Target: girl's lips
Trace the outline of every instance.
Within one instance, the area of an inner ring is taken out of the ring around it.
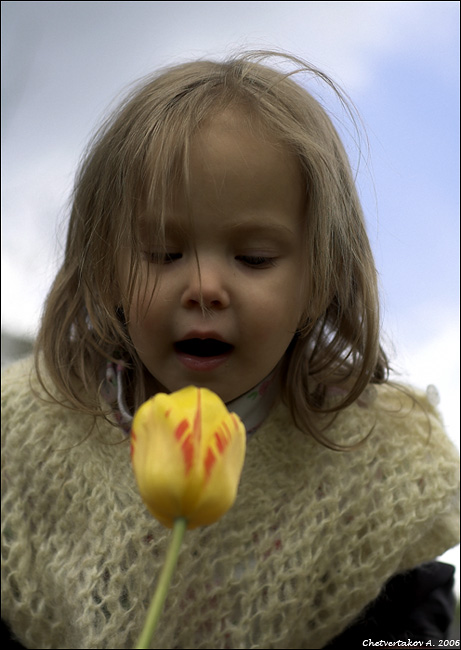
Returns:
[[[187,353],[176,350],[176,354],[179,360],[184,366],[190,370],[199,371],[209,371],[217,368],[226,362],[232,351],[216,356],[202,357],[198,356],[194,356]]]

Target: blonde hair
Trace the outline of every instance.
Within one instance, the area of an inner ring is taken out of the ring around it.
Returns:
[[[349,161],[333,123],[317,99],[291,79],[295,73],[304,73],[327,84],[349,111],[349,101],[325,74],[294,57],[280,54],[282,60],[291,64],[291,72],[281,72],[260,63],[274,53],[254,52],[222,62],[198,61],[179,65],[141,82],[103,125],[90,144],[76,179],[64,261],[47,299],[36,349],[36,368],[45,385],[40,366],[42,359],[51,379],[69,407],[99,415],[106,413],[99,397],[100,371],[107,360],[121,361],[128,367],[130,403],[134,409],[146,398],[143,392],[143,368],[127,332],[122,306],[129,303],[135,285],[140,259],[137,223],[140,214],[155,205],[158,239],[163,241],[163,213],[179,183],[187,184],[188,149],[191,137],[204,121],[228,107],[241,107],[252,122],[262,127],[297,156],[307,186],[305,271],[311,280],[305,302],[305,320],[286,352],[282,366],[284,397],[298,426],[328,445],[326,438],[313,425],[311,413],[342,409],[358,398],[369,384],[387,381],[388,362],[379,341],[379,308],[376,270]],[[118,278],[117,261],[122,247],[128,244],[132,251],[128,288],[124,293]],[[325,393],[330,385],[344,387],[344,398],[332,408],[326,404]]]

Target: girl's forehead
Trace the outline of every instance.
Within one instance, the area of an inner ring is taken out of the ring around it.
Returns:
[[[241,106],[233,106],[221,110],[209,116],[181,142],[177,140],[174,155],[156,159],[154,151],[147,181],[148,188],[142,208],[137,220],[138,230],[144,235],[167,233],[181,234],[186,230],[190,230],[191,224],[204,213],[214,212],[216,219],[223,220],[224,216],[245,214],[250,215],[264,205],[269,208],[271,202],[278,205],[287,204],[296,212],[300,194],[305,195],[305,186],[299,160],[286,144],[272,134],[268,128]]]

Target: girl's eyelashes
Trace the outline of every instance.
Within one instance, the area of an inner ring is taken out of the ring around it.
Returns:
[[[242,262],[246,265],[250,267],[257,268],[267,268],[275,265],[276,261],[275,257],[264,256],[252,255],[238,255],[235,259]]]
[[[247,266],[252,268],[263,269],[274,266],[277,258],[263,255],[236,255],[235,259]],[[168,265],[182,258],[184,254],[177,252],[177,253],[154,251],[145,251],[144,255],[149,263],[159,265]]]

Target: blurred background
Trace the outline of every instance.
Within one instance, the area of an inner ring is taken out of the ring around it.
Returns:
[[[314,87],[337,121],[355,169],[380,276],[385,340],[398,376],[423,388],[434,383],[441,396],[440,407],[450,435],[459,448],[459,71],[459,2],[212,2],[1,2],[2,5],[2,366],[27,353],[36,333],[43,302],[62,256],[69,197],[78,160],[92,131],[132,82],[158,68],[200,57],[220,58],[243,49],[274,49],[291,53],[320,67],[345,89],[361,115],[366,133],[360,143],[330,93]],[[444,556],[445,560],[459,565],[457,549]]]

